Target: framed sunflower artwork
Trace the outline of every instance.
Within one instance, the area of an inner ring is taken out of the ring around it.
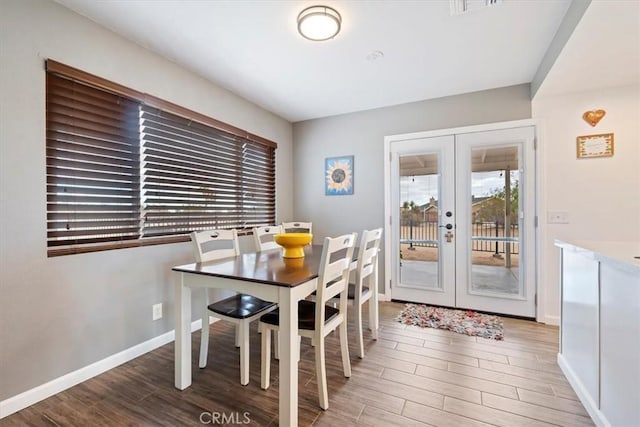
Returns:
[[[342,195],[353,195],[354,173],[354,156],[344,156],[340,157],[325,158],[325,194],[329,196]]]

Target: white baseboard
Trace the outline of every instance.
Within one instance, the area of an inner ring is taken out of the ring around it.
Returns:
[[[384,301],[386,301],[384,302],[392,300],[384,293],[379,293],[378,296],[378,300],[382,302]]]
[[[116,367],[175,340],[175,329],[164,334],[139,344],[84,367],[74,371],[0,402],[0,419],[5,417],[80,383]],[[201,329],[201,319],[191,322],[191,332]],[[219,319],[210,318],[212,323]]]
[[[560,324],[560,317],[558,316],[545,315],[541,320],[538,320],[541,322],[550,325],[559,326]]]
[[[602,412],[598,409],[598,405],[589,394],[581,381],[560,352],[557,357],[557,361],[559,366],[578,397],[594,422],[599,427],[612,427]]]

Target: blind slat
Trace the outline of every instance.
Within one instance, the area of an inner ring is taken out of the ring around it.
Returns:
[[[108,219],[100,221],[101,220],[81,221],[78,220],[74,221],[48,221],[49,229],[51,231],[68,229],[71,224],[74,228],[83,229],[96,228],[100,229],[105,228],[134,228],[132,227],[138,228],[139,220],[127,218],[115,220],[109,217]]]
[[[91,173],[95,173],[97,177],[99,173],[103,175],[110,173],[114,174],[114,179],[116,179],[116,175],[139,178],[140,170],[136,167],[128,167],[116,164],[94,163],[63,159],[52,156],[47,158],[47,165],[52,172],[52,175],[58,175],[54,172],[58,171],[61,176],[73,176],[74,173],[79,173],[83,171],[86,175],[84,176],[95,176]]]
[[[72,246],[81,246],[102,243],[110,243],[131,240],[136,240],[140,238],[140,234],[138,233],[128,235],[120,234],[110,235],[105,232],[103,236],[97,237],[91,237],[63,239],[49,240],[48,245],[49,247]]]
[[[156,178],[146,182],[143,186],[143,190],[152,191],[179,191],[192,192],[207,195],[211,195],[233,191],[237,191],[240,187],[243,191],[260,192],[266,192],[273,193],[274,189],[265,182],[245,183],[239,186],[232,181],[223,182],[219,180],[215,185],[215,187],[211,187],[211,181],[206,182],[202,181],[171,181],[167,179]]]
[[[109,215],[114,212],[125,212],[130,213],[133,217],[139,215],[140,204],[122,205],[107,205],[69,204],[64,204],[48,203],[47,205],[48,213],[65,213],[69,214],[93,212],[94,213],[105,213],[105,216]]]
[[[61,139],[47,140],[47,146],[56,151],[62,153],[67,153],[67,156],[71,156],[71,153],[81,152],[103,157],[124,159],[139,162],[139,152],[119,150],[115,147],[108,148],[104,148],[91,145],[79,144],[71,142],[67,142]]]
[[[58,167],[47,167],[47,184],[56,184],[60,179],[79,180],[98,180],[102,182],[112,182],[116,185],[125,182],[130,183],[130,185],[139,185],[139,180],[138,169],[124,169],[116,168],[117,174],[108,170],[104,171],[90,170],[83,170],[69,167],[71,162],[60,161],[56,159],[51,159],[52,164],[54,162],[58,163]]]
[[[121,144],[117,141],[104,140],[102,139],[71,134],[66,132],[59,132],[52,129],[47,129],[47,139],[51,141],[57,141],[82,145],[83,146],[88,146],[126,152],[139,152],[137,140],[134,145],[133,143],[127,143]]]
[[[138,215],[134,216],[133,212],[110,212],[106,214],[103,212],[75,212],[71,213],[61,212],[49,212],[47,215],[47,222],[61,222],[65,221],[69,222],[90,221],[98,221],[102,220],[107,221],[111,220],[115,221],[122,220],[130,220],[134,219],[138,220]]]
[[[118,189],[139,187],[139,182],[131,180],[122,180],[118,181],[112,180],[108,180],[88,179],[80,177],[49,176],[47,181],[49,192],[57,192],[62,190],[54,190],[53,187],[50,191],[49,188],[53,186],[60,188],[68,187],[81,188],[89,187],[92,188],[111,188]]]
[[[65,238],[69,239],[82,238],[87,238],[87,236],[104,236],[106,235],[121,236],[125,235],[132,236],[139,234],[139,229],[137,225],[134,227],[118,226],[120,225],[106,226],[103,225],[98,227],[85,227],[72,230],[49,230],[46,235],[50,238]]]

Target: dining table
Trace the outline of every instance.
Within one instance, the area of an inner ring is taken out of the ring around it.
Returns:
[[[195,288],[209,288],[230,290],[255,296],[264,300],[279,304],[280,321],[279,384],[279,426],[298,426],[298,302],[311,294],[316,288],[323,245],[309,245],[304,248],[305,257],[299,258],[283,258],[283,253],[281,249],[244,253],[237,256],[208,262],[186,264],[171,268],[175,273],[175,387],[181,390],[188,388],[192,382],[191,329],[192,318],[191,307],[191,291]],[[354,258],[350,268],[355,269],[357,262]],[[374,298],[376,309],[378,298]]]

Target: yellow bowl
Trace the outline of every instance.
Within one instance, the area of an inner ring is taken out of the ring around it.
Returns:
[[[304,247],[312,241],[312,234],[308,233],[283,233],[274,235],[274,241],[284,248],[283,258],[300,258],[304,257]]]

